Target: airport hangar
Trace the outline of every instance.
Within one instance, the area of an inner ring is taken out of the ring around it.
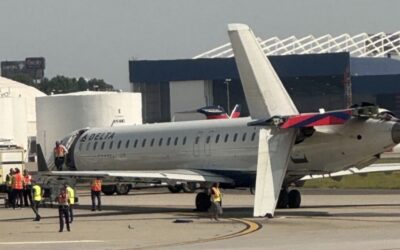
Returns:
[[[328,110],[340,109],[363,102],[373,103],[390,110],[400,117],[400,31],[388,34],[382,32],[374,34],[363,33],[352,36],[345,34],[337,36],[326,35],[318,37],[308,36],[297,38],[293,36],[283,39],[275,37],[260,41],[261,46],[271,62],[300,112],[314,112],[321,108]],[[144,123],[163,122],[171,121],[177,112],[192,110],[209,105],[219,105],[229,112],[235,104],[242,104],[242,116],[248,116],[249,114],[243,91],[231,48],[228,43],[189,59],[167,60],[133,60],[129,62],[130,81],[134,92],[142,92],[142,111]]]

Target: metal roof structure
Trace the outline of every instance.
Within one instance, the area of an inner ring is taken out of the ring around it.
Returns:
[[[390,55],[400,55],[400,31],[392,33],[387,33],[381,32],[374,34],[361,33],[353,36],[346,33],[338,36],[333,36],[329,34],[318,37],[310,35],[299,38],[292,36],[282,39],[274,37],[264,40],[258,38],[261,46],[263,49],[266,55],[281,55],[304,54],[316,54],[342,52],[349,52],[351,57],[382,57]],[[232,49],[230,42],[193,57],[193,59],[204,58],[233,57]]]

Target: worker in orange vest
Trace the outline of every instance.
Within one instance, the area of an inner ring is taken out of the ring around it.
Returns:
[[[13,195],[13,200],[12,205],[14,210],[18,199],[19,201],[19,207],[22,208],[23,200],[23,193],[24,181],[23,177],[18,168],[15,169],[15,173],[12,177],[11,186]]]
[[[33,205],[32,198],[32,176],[30,175],[26,169],[25,169],[23,173],[24,173],[23,178],[24,176],[24,191],[23,189],[24,203],[25,207],[28,207]],[[29,198],[29,203],[28,201]]]
[[[60,227],[59,232],[63,232],[64,226],[64,219],[67,229],[67,231],[70,231],[69,214],[69,198],[68,193],[65,187],[63,185],[60,190],[60,192],[57,198],[57,201],[59,205],[58,209],[59,211],[59,221]]]
[[[91,193],[92,207],[92,211],[95,211],[95,198],[97,198],[97,202],[98,204],[97,206],[99,211],[101,211],[101,197],[102,181],[98,176],[97,178],[92,180],[91,187]]]
[[[55,164],[57,168],[58,171],[62,171],[63,163],[64,165],[66,155],[68,152],[67,148],[63,145],[60,142],[56,141],[56,145],[54,149],[54,154]]]

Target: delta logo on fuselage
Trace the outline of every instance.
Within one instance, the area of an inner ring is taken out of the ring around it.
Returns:
[[[80,142],[85,142],[87,140],[91,141],[104,140],[110,140],[114,138],[115,134],[115,132],[106,132],[108,133],[104,133],[88,134],[84,135],[80,140]]]

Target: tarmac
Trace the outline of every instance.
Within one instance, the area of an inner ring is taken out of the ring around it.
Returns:
[[[134,190],[128,195],[102,196],[103,210],[92,212],[89,192],[85,190],[78,190],[80,202],[75,209],[75,218],[71,226],[71,232],[65,231],[59,234],[58,213],[57,208],[46,207],[41,209],[42,220],[38,222],[33,221],[34,215],[30,208],[14,209],[4,208],[0,202],[0,249],[211,249],[353,249],[378,249],[387,250],[400,249],[400,190],[324,190],[302,189],[302,207],[298,209],[277,209],[274,219],[252,218],[252,207],[254,196],[247,190],[225,190],[223,199],[224,215],[220,221],[212,221],[206,213],[201,213],[193,211],[195,195],[186,193],[172,194],[165,188]]]

